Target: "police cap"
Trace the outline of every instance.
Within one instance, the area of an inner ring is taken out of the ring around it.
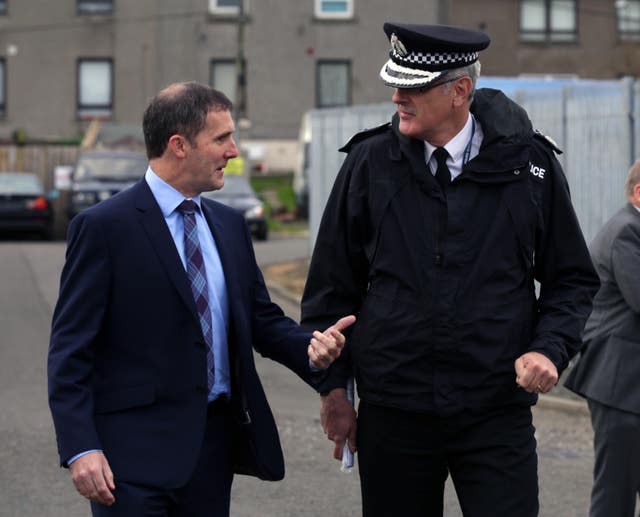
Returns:
[[[417,88],[425,86],[443,75],[449,70],[469,65],[478,60],[478,52],[488,47],[491,39],[483,32],[467,28],[444,25],[426,25],[393,23],[387,22],[383,27],[391,45],[389,59],[383,66],[380,72],[380,76],[387,86],[398,88]]]

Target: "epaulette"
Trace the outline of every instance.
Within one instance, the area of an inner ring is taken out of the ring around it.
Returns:
[[[360,132],[355,134],[344,146],[339,149],[340,152],[348,153],[355,144],[377,134],[379,134],[387,130],[391,125],[390,121],[386,123],[381,125],[370,129],[366,129]]]
[[[562,154],[563,152],[558,146],[557,144],[550,136],[546,135],[539,130],[538,129],[534,129],[534,136],[551,146],[552,149],[558,154]]]

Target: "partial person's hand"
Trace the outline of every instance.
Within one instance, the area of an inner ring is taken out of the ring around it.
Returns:
[[[351,315],[342,318],[323,332],[315,331],[308,347],[308,353],[309,359],[313,367],[322,370],[327,368],[340,355],[345,343],[345,338],[342,331],[354,323],[356,320],[355,316]]]
[[[91,452],[75,460],[69,467],[73,482],[78,492],[89,500],[110,506],[115,502],[115,498],[112,492],[115,488],[113,475],[105,456],[102,452]]]
[[[336,388],[327,395],[321,397],[321,424],[323,429],[329,440],[333,441],[335,445],[333,455],[334,459],[341,460],[345,442],[348,438],[349,448],[353,454],[356,452],[356,431],[357,427],[355,410],[347,398],[346,391],[344,388]]]
[[[544,355],[538,352],[529,352],[524,354],[515,361],[516,383],[530,393],[547,393],[558,383],[558,372],[556,366]]]

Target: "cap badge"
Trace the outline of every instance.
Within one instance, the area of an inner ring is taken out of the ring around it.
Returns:
[[[405,57],[408,53],[407,49],[401,41],[400,41],[395,33],[392,33],[390,40],[392,50],[396,54],[401,57]]]

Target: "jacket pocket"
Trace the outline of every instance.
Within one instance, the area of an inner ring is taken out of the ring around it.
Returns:
[[[146,385],[127,387],[96,393],[95,398],[95,413],[107,413],[121,411],[149,405],[155,401],[156,396],[155,387],[150,384]]]

